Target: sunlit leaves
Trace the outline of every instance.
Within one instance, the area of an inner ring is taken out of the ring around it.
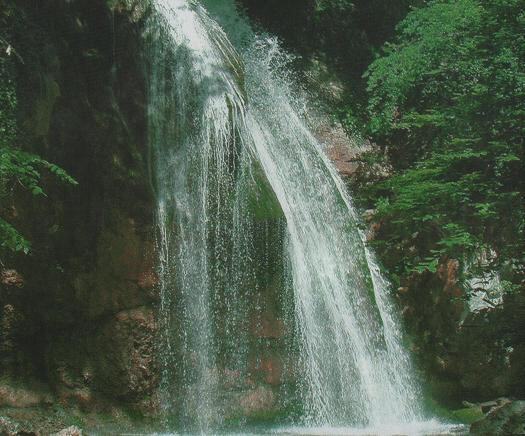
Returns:
[[[395,170],[395,175],[371,188],[370,196],[380,196],[377,206],[379,216],[391,225],[388,237],[391,243],[409,240],[415,230],[426,235],[430,242],[425,249],[441,255],[461,256],[487,243],[496,247],[502,256],[517,257],[524,236],[523,183],[523,170],[525,127],[525,2],[514,0],[435,0],[410,13],[397,27],[397,40],[385,47],[383,55],[372,63],[367,73],[369,100],[369,132],[378,143],[386,146]],[[419,253],[413,257],[416,267],[430,270],[434,257],[428,258]]]

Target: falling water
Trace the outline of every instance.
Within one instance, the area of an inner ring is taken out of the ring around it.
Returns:
[[[261,233],[254,208],[263,209],[275,229],[282,223],[283,230],[270,232],[283,248],[279,261],[291,281],[295,331],[299,350],[300,398],[304,408],[303,424],[319,426],[324,425],[383,426],[421,420],[420,397],[401,338],[388,286],[364,241],[353,204],[340,179],[304,120],[304,108],[294,95],[283,64],[283,55],[274,39],[254,34],[245,20],[237,14],[232,0],[210,2],[222,26],[212,19],[201,3],[189,0],[154,0],[149,33],[149,135],[154,158],[161,278],[161,309],[162,402],[166,416],[176,415],[179,425],[204,431],[218,427],[229,412],[223,388],[226,368],[241,377],[247,372],[247,318],[255,297],[261,287],[258,261]]]

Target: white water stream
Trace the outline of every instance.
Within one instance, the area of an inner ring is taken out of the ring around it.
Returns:
[[[153,0],[154,10],[149,27],[149,132],[154,161],[158,205],[159,247],[161,255],[162,402],[166,415],[176,414],[178,426],[207,433],[219,427],[227,414],[222,386],[225,366],[242,372],[246,358],[247,336],[244,319],[250,308],[249,288],[257,292],[257,252],[253,234],[257,229],[250,202],[269,193],[283,217],[279,222],[285,222],[282,264],[291,280],[295,329],[299,352],[299,397],[303,407],[302,425],[317,427],[351,426],[393,430],[423,420],[421,392],[413,378],[409,358],[402,345],[400,329],[387,281],[383,278],[371,252],[366,248],[352,202],[342,182],[299,112],[305,109],[295,95],[282,67],[283,54],[273,39],[256,35],[243,17],[237,14],[233,1],[208,1],[210,10],[216,14],[221,28],[200,3],[188,0]]]

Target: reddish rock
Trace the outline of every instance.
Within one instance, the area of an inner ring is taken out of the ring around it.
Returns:
[[[138,278],[137,285],[138,283],[139,288],[146,290],[150,290],[159,284],[159,278],[157,273],[152,269],[148,270],[140,271]]]
[[[264,377],[264,381],[269,384],[275,386],[281,384],[282,366],[281,360],[276,356],[272,356],[268,357],[265,357],[260,360],[259,365],[257,369],[263,373]]]
[[[156,354],[155,343],[157,327],[153,310],[147,307],[141,307],[119,312],[101,329],[96,342],[98,354],[95,361],[95,372],[101,374],[102,389],[107,390],[109,393],[123,397],[134,397],[152,393],[157,385],[158,375],[156,363]]]
[[[230,389],[237,387],[243,384],[243,380],[241,378],[241,372],[237,370],[233,370],[226,368],[222,372],[221,377],[222,383],[225,388]]]
[[[25,408],[34,407],[43,404],[47,404],[52,401],[51,397],[48,393],[39,391],[32,390],[21,387],[14,387],[5,382],[0,383],[0,407]]]
[[[460,268],[459,261],[455,259],[449,259],[446,263],[442,263],[439,267],[437,272],[439,277],[444,283],[443,291],[447,294],[456,297],[460,297],[463,293],[459,285],[458,286],[459,278],[459,270]]]
[[[357,163],[354,160],[356,156],[355,149],[353,145],[341,126],[333,126],[328,124],[320,125],[315,133],[316,138],[322,143],[326,145],[326,153],[328,157],[334,164],[337,170],[341,176],[346,177],[352,176],[357,171],[358,167]]]
[[[16,270],[12,269],[3,269],[0,274],[0,284],[7,286],[13,286],[21,289],[24,285],[24,278]]]
[[[366,240],[369,242],[375,240],[382,226],[382,222],[372,222],[369,227],[366,237]]]
[[[51,435],[52,436],[82,436],[83,434],[83,430],[76,426],[71,426]]]
[[[327,150],[327,155],[329,159],[333,162],[339,174],[344,177],[349,177],[356,173],[358,169],[358,164],[354,161],[355,157],[354,153],[347,146],[337,145],[332,145]]]
[[[261,386],[242,395],[240,399],[239,404],[244,415],[249,417],[255,415],[271,411],[273,410],[276,404],[276,400],[275,395],[271,389],[271,388]]]
[[[155,259],[153,243],[149,240],[144,240],[144,236],[138,228],[134,220],[114,212],[115,229],[103,231],[97,242],[97,266],[92,272],[77,275],[73,282],[76,299],[79,303],[77,307],[92,319],[105,315],[147,305],[157,297],[155,291],[158,278],[155,272]]]
[[[279,319],[271,312],[268,311],[261,314],[257,314],[256,316],[252,317],[251,328],[251,332],[253,336],[257,338],[272,339],[277,339],[283,337],[285,333],[285,326],[283,321]]]

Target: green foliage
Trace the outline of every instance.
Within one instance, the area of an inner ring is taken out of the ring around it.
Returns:
[[[456,410],[452,412],[454,418],[458,421],[465,424],[471,424],[474,422],[484,418],[486,414],[484,414],[479,406],[471,407]]]
[[[37,156],[12,147],[2,147],[0,150],[0,193],[7,194],[7,188],[10,183],[17,182],[25,188],[29,190],[34,195],[46,195],[41,186],[39,185],[41,176],[41,169],[46,169],[56,176],[59,180],[65,183],[76,185],[78,183],[60,167],[44,160]]]
[[[15,184],[17,184],[28,190],[35,196],[46,196],[46,195],[40,183],[42,169],[47,170],[53,174],[62,182],[76,186],[77,182],[61,168],[40,158],[37,156],[12,147],[2,146],[0,149],[0,201],[5,201],[9,196]],[[0,247],[12,251],[21,251],[27,254],[30,248],[29,242],[11,225],[6,221],[0,218]]]
[[[414,254],[402,267],[431,269],[435,258],[443,255],[462,256],[484,245],[492,245],[503,258],[519,256],[524,237],[523,184],[523,154],[525,131],[525,5],[521,0],[437,0],[411,12],[397,27],[397,40],[385,47],[383,55],[371,64],[367,72],[369,100],[369,133],[377,143],[386,144],[395,172],[392,177],[373,186],[367,195],[381,197],[377,204],[380,216],[390,223],[389,245],[406,241],[415,230],[429,241],[424,252]]]
[[[11,225],[6,221],[0,218],[0,248],[9,250],[15,252],[22,252],[26,254],[29,253],[30,247],[30,243]]]

